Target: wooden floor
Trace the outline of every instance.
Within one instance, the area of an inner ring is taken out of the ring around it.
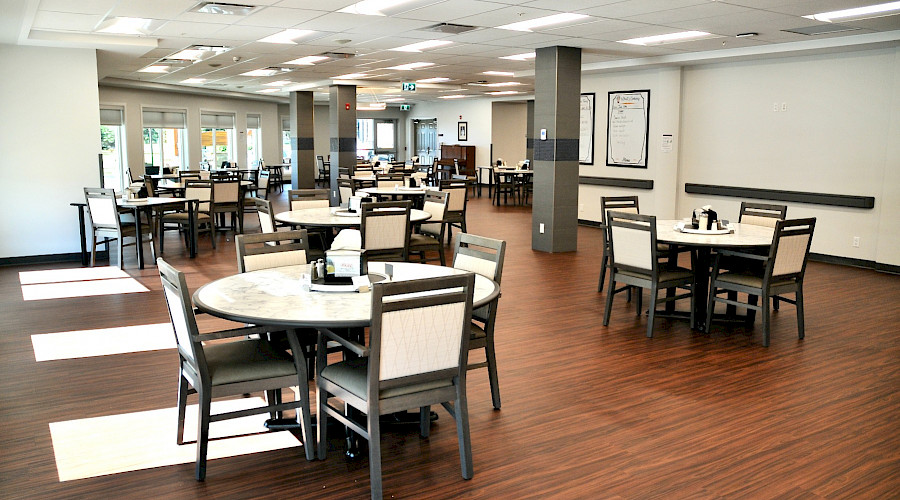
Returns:
[[[508,240],[497,331],[502,410],[493,411],[485,370],[469,372],[469,397],[475,476],[469,481],[461,479],[454,424],[442,409],[428,440],[419,439],[415,428],[391,428],[383,438],[385,498],[899,498],[900,487],[900,277],[830,264],[810,263],[806,284],[806,339],[797,340],[794,307],[785,304],[772,318],[772,346],[762,347],[760,322],[751,330],[715,326],[709,335],[691,331],[684,321],[659,319],[652,339],[645,338],[646,318],[635,315],[634,304],[617,295],[609,328],[601,326],[605,294],[596,293],[599,235],[596,228],[580,227],[577,253],[549,254],[530,250],[531,209],[492,206],[486,197],[469,203],[469,232]],[[173,349],[36,362],[31,335],[168,322],[156,267],[138,271],[133,253],[126,247],[126,270],[150,292],[24,301],[18,272],[73,267],[69,264],[0,268],[0,498],[365,498],[369,495],[368,460],[345,460],[341,449],[331,451],[326,461],[308,462],[298,447],[211,460],[206,482],[194,482],[191,462],[60,482],[49,428],[51,423],[172,408],[176,400],[176,355]],[[201,237],[199,258],[189,260],[173,233],[165,257],[187,272],[191,289],[236,271],[234,244],[222,234],[214,251],[207,236]],[[248,214],[246,231],[257,231],[258,222]],[[87,456],[88,462],[109,460],[103,456]],[[275,208],[286,205],[281,194]],[[87,439],[104,440],[103,432]]]

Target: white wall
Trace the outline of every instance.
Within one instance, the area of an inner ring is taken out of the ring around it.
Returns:
[[[438,139],[438,145],[445,144],[476,145],[476,165],[487,165],[490,160],[490,155],[492,123],[492,108],[491,101],[486,99],[455,99],[437,103],[421,103],[414,106],[407,120],[407,124],[413,119],[437,119]],[[467,141],[458,141],[458,121],[467,122]],[[410,133],[413,127],[408,126]],[[411,147],[412,142],[408,139]]]
[[[527,144],[526,138],[527,126],[527,104],[518,102],[493,102],[492,107],[492,132],[491,137],[493,145],[493,158],[480,158],[482,165],[487,165],[499,158],[503,158],[508,164],[513,165],[526,158]]]
[[[720,64],[685,68],[681,135],[680,182],[853,195],[875,196],[875,209],[858,209],[795,203],[788,203],[788,218],[818,217],[812,252],[900,265],[900,248],[896,245],[900,228],[900,197],[898,137],[900,48]],[[740,200],[733,198],[687,195],[678,183],[678,213],[709,203],[731,218],[737,218]],[[786,111],[773,112],[773,103],[785,103]],[[862,238],[860,248],[851,248],[853,235]],[[884,236],[891,244],[879,243]]]
[[[0,82],[0,189],[0,195],[4,201],[5,214],[0,219],[0,258],[69,253],[80,251],[77,211],[70,203],[84,200],[83,186],[99,186],[99,108],[95,50],[61,49],[0,45],[0,59],[5,67]]]
[[[192,170],[197,170],[201,159],[201,141],[200,112],[220,112],[224,114],[235,114],[235,148],[234,157],[239,166],[247,167],[246,119],[248,114],[260,115],[261,123],[262,156],[268,164],[281,163],[281,127],[277,103],[166,92],[100,86],[99,91],[100,103],[104,105],[124,106],[125,110],[126,163],[136,177],[143,172],[143,143],[142,108],[183,110],[187,112],[187,167]]]

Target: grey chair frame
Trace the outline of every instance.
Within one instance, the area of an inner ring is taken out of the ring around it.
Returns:
[[[224,218],[225,214],[232,214],[232,222],[231,227],[235,229],[237,233],[243,233],[243,208],[242,191],[239,180],[236,179],[232,180],[213,180],[213,190],[216,201],[215,205],[212,210],[212,216],[216,217],[221,215],[223,224],[216,223],[217,230],[224,227]],[[215,193],[220,190],[225,185],[231,184],[236,184],[238,193],[235,201],[224,201]]]
[[[690,297],[690,325],[693,329],[695,324],[693,284],[694,276],[692,271],[679,268],[660,269],[657,240],[656,217],[652,216],[613,211],[609,211],[607,215],[608,219],[610,244],[610,279],[608,285],[603,325],[608,327],[614,295],[631,287],[647,288],[650,293],[650,303],[647,332],[646,337],[652,337],[657,303],[661,302],[666,303]],[[616,227],[649,232],[651,269],[647,269],[616,262],[615,235]],[[658,297],[659,289],[675,290],[679,288],[690,290],[680,295],[672,293],[663,298]],[[636,306],[637,314],[642,315],[642,294],[638,292]],[[627,285],[617,290],[615,286],[618,281]]]
[[[446,235],[448,246],[452,241],[452,228],[457,227],[463,233],[467,232],[466,218],[468,198],[468,185],[467,181],[455,180],[443,180],[439,182],[439,187],[441,191],[447,191],[451,197],[448,203],[448,209],[445,215],[445,219],[447,227]],[[454,204],[453,199],[453,193],[462,193],[463,199],[462,208],[457,210],[451,209]]]
[[[319,329],[317,352],[317,377],[318,458],[325,459],[327,450],[327,419],[333,417],[369,441],[371,498],[382,499],[381,434],[379,418],[383,415],[418,407],[420,411],[420,436],[427,438],[430,431],[430,404],[441,404],[456,420],[462,478],[470,479],[474,474],[469,426],[466,381],[469,335],[467,330],[471,319],[475,275],[471,272],[466,274],[399,282],[375,283],[372,290],[372,320],[369,331],[369,347],[364,346],[346,339],[327,329]],[[382,317],[384,313],[402,310],[412,310],[452,303],[465,303],[457,366],[441,370],[420,373],[387,380],[380,380],[380,369],[382,350],[390,347],[382,340]],[[357,373],[364,371],[366,380],[364,395],[357,394],[348,388],[347,377],[327,365],[327,343],[336,342],[360,358],[352,359],[341,363]],[[344,409],[333,406],[327,401],[331,396],[343,400],[344,404],[366,414],[365,424],[344,414]],[[424,296],[402,297],[407,294],[420,294],[426,292]],[[435,382],[448,382],[436,386]],[[390,297],[390,303],[383,300]]]
[[[124,270],[124,258],[123,251],[125,246],[135,245],[136,252],[140,252],[136,245],[143,243],[136,240],[136,230],[134,223],[123,224],[116,200],[115,191],[110,188],[97,188],[85,187],[84,192],[87,211],[91,226],[91,238],[92,244],[91,249],[90,266],[94,267],[96,262],[97,238],[102,237],[108,252],[110,240],[117,240],[118,256],[118,267]],[[96,200],[105,200],[94,203],[108,203],[112,212],[116,215],[113,222],[98,221],[91,211],[91,199]],[[135,239],[133,243],[124,243],[124,237],[130,237]],[[151,233],[151,246],[152,244],[152,231]]]
[[[259,219],[260,229],[261,233],[272,233],[277,232],[278,227],[275,222],[271,201],[258,198],[251,198],[254,205],[255,212],[257,213]]]
[[[428,262],[426,252],[431,251],[436,251],[442,267],[446,265],[446,258],[444,254],[444,246],[443,242],[446,228],[445,217],[439,219],[431,218],[427,221],[419,225],[419,231],[410,234],[409,254],[419,253],[421,262]],[[423,200],[423,209],[426,207],[425,203],[435,203],[443,205],[443,212],[446,216],[447,207],[449,200],[449,193],[439,191],[427,190]],[[438,234],[429,234],[421,230],[422,224],[426,225],[435,224],[440,228]]]
[[[408,260],[409,254],[409,245],[411,230],[410,220],[411,202],[407,200],[403,201],[395,201],[363,203],[361,207],[361,222],[360,226],[361,248],[365,251],[367,258],[371,260],[390,259],[404,261]],[[396,216],[400,213],[405,213],[405,235],[403,247],[373,249],[367,247],[367,227],[374,218],[389,216]]]
[[[199,410],[195,477],[199,482],[206,478],[206,459],[209,436],[209,424],[213,422],[263,413],[278,417],[283,411],[293,409],[297,412],[307,460],[315,459],[309,395],[308,390],[306,361],[295,332],[289,330],[286,334],[292,351],[290,358],[294,368],[294,373],[257,379],[247,379],[213,385],[208,362],[209,354],[228,346],[229,351],[239,347],[246,350],[248,355],[265,351],[267,360],[285,362],[288,358],[288,354],[278,361],[276,351],[264,348],[269,344],[267,340],[247,339],[249,335],[264,334],[270,331],[270,327],[245,327],[201,334],[198,328],[193,307],[184,274],[159,258],[157,263],[166,301],[175,333],[179,361],[177,441],[179,445],[184,444],[184,422],[188,395],[197,393],[199,401]],[[241,395],[265,390],[267,398],[266,406],[211,415],[211,402],[213,398]],[[286,403],[281,402],[281,389],[299,385],[299,400]],[[204,341],[236,337],[245,339],[225,344],[209,344],[204,346]],[[180,331],[179,324],[185,329]]]
[[[500,295],[488,304],[473,310],[472,316],[473,320],[469,346],[469,350],[485,349],[485,361],[477,363],[468,363],[468,370],[487,367],[491,391],[493,407],[498,411],[501,407],[501,400],[499,386],[495,341],[496,319]],[[506,241],[499,240],[461,232],[454,241],[453,267],[470,271],[475,271],[462,264],[460,257],[464,256],[494,262],[494,273],[485,277],[501,284],[505,255]]]
[[[779,300],[796,305],[799,339],[803,339],[805,335],[803,300],[803,283],[816,221],[816,217],[803,219],[783,220],[776,221],[775,231],[769,252],[767,256],[726,249],[718,250],[713,268],[707,308],[707,325],[711,321],[715,302],[722,302],[729,306],[744,307],[751,311],[761,311],[763,328],[763,345],[767,347],[770,342],[770,322],[769,303],[772,298],[773,308]],[[809,235],[801,267],[798,272],[774,275],[783,238]],[[761,274],[745,271],[724,272],[720,265],[723,258],[731,259],[743,259],[753,262],[761,262],[764,266]],[[733,278],[743,274],[761,278],[761,286],[756,288]],[[746,293],[749,300],[745,303],[737,301],[736,293]],[[781,296],[787,293],[794,293],[794,300]],[[722,292],[728,292],[729,296],[725,299],[717,295]],[[748,314],[748,322],[752,323],[755,318],[753,314]],[[757,305],[757,297],[763,299]]]
[[[198,209],[196,215],[197,219],[198,233],[203,232],[209,232],[212,246],[215,250],[216,246],[216,223],[213,214],[213,210],[215,205],[214,192],[212,181],[195,179],[189,179],[185,181],[185,196],[189,193],[188,189],[197,188],[207,189],[209,193],[207,201],[201,201],[198,205]],[[162,255],[164,248],[164,233],[167,223],[176,224],[178,230],[187,230],[190,225],[190,221],[187,217],[187,209],[185,208],[174,212],[164,213],[160,215],[158,220],[159,250]],[[185,246],[189,237],[185,232]],[[200,228],[205,222],[208,226],[205,228]],[[204,210],[203,205],[207,205]]]
[[[609,230],[607,222],[607,212],[610,210],[627,209],[634,208],[637,213],[639,213],[639,201],[637,196],[619,196],[615,197],[601,197],[601,224],[600,226],[602,230],[601,245],[602,252],[601,257],[601,265],[597,291],[602,292],[604,285],[608,268],[609,258],[609,238],[608,234]]]

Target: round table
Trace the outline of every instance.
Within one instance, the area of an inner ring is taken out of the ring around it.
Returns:
[[[393,200],[402,199],[411,199],[415,205],[421,206],[421,201],[424,197],[428,189],[438,189],[436,188],[414,188],[402,187],[398,189],[391,187],[370,187],[357,189],[357,195],[365,195],[374,196],[380,199],[384,199],[389,198]]]
[[[202,311],[215,316],[239,322],[270,325],[288,328],[313,327],[337,328],[344,327],[364,327],[369,325],[371,320],[371,293],[345,292],[304,292],[300,286],[300,274],[309,270],[308,265],[295,265],[261,270],[238,274],[216,280],[197,289],[193,295],[194,304]],[[460,274],[465,272],[449,267],[412,263],[390,263],[393,267],[393,281],[397,281]],[[487,304],[499,296],[500,288],[496,282],[476,274],[473,307],[479,307]],[[370,272],[385,274],[384,262],[369,262],[368,267]]]
[[[682,220],[657,220],[657,242],[690,247],[695,255],[694,278],[693,286],[695,323],[696,329],[700,331],[708,331],[705,322],[709,289],[710,258],[712,249],[728,247],[767,247],[771,245],[775,228],[749,224],[733,223],[729,226],[735,231],[730,234],[705,234],[687,233],[679,231],[675,227]],[[666,313],[671,314],[671,310]]]
[[[277,213],[274,217],[277,221],[292,225],[315,227],[327,227],[344,228],[359,227],[361,224],[361,216],[343,216],[335,215],[332,211],[337,207],[323,207],[289,211]],[[430,213],[420,210],[412,209],[410,213],[410,219],[411,223],[417,223],[427,220],[431,217]]]

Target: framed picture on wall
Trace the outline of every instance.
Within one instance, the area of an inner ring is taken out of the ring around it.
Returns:
[[[460,121],[459,123],[458,121],[458,141],[467,141],[467,122]]]
[[[595,93],[582,93],[580,97],[580,125],[579,148],[579,164],[593,165],[594,144],[595,102]]]
[[[609,166],[616,166],[638,168],[647,168],[650,90],[633,90],[629,91],[610,91],[608,97],[607,159],[605,163]]]

